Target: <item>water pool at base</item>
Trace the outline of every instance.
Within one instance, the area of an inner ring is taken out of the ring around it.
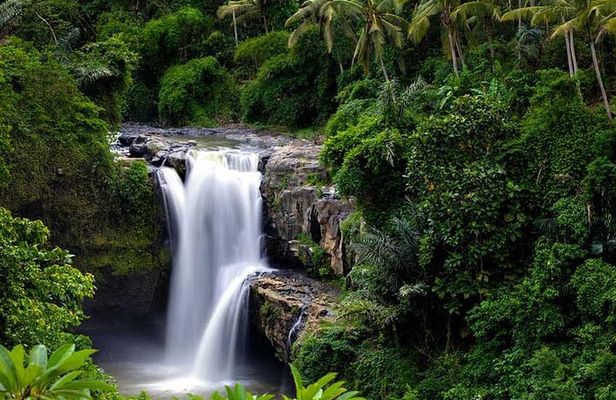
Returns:
[[[224,390],[224,385],[232,385],[239,382],[245,385],[253,393],[292,394],[292,380],[287,365],[275,359],[270,345],[255,333],[248,344],[251,350],[236,368],[234,380],[215,382],[205,382],[190,377],[190,371],[166,364],[164,354],[164,344],[157,339],[149,337],[147,332],[130,332],[126,330],[118,330],[114,332],[87,332],[92,338],[94,347],[100,351],[95,355],[95,362],[115,379],[120,392],[126,396],[135,396],[144,390],[154,399],[169,399],[175,397],[185,400],[187,394],[201,395],[207,398],[212,392]]]

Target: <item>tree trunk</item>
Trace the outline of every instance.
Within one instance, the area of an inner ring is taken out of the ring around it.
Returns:
[[[490,23],[488,27],[487,34],[489,46],[490,60],[492,64],[492,68],[494,71],[494,63],[495,53],[494,48],[491,31],[492,31],[492,24]]]
[[[385,64],[384,63],[382,58],[380,58],[380,62],[383,74],[384,74],[385,79],[388,84],[390,81]]]
[[[456,34],[455,38],[455,42],[458,55],[463,68],[466,67],[465,59],[464,56],[459,39],[459,38]]]
[[[575,49],[575,45],[574,40],[573,31],[569,31],[569,39],[571,52],[571,56],[573,69],[574,76],[576,74],[578,69]]]
[[[53,28],[51,24],[43,17],[36,11],[35,12],[35,13],[39,19],[41,19],[48,27],[50,31],[54,41],[57,46],[58,44],[58,40]]]
[[[262,16],[265,32],[266,33],[268,33],[268,29],[267,20],[264,12]]]
[[[236,17],[235,10],[233,10],[232,14],[234,33],[236,47],[238,44],[238,34],[236,21]]]
[[[518,17],[518,29],[519,31],[522,27],[522,17],[520,14]],[[518,9],[522,8],[522,1],[520,0],[518,0]]]
[[[568,34],[569,33],[565,33],[564,38],[565,38],[566,50],[568,66],[568,69],[570,77],[574,76],[572,59],[571,55],[571,51],[570,38]]]
[[[605,109],[606,109],[607,115],[609,120],[612,121],[612,115],[606,91],[603,82],[596,53],[594,42],[591,37],[590,45],[592,58],[593,62],[593,66],[596,74],[596,76],[601,92]]]
[[[455,49],[455,45],[453,40],[453,36],[450,30],[448,30],[448,38],[451,55],[454,72],[457,77],[459,74],[457,62],[457,58]]]

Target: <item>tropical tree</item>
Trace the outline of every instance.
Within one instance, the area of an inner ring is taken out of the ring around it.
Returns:
[[[398,48],[402,47],[404,36],[403,32],[407,24],[406,20],[400,16],[401,6],[400,1],[392,0],[307,0],[296,13],[287,20],[288,25],[301,21],[303,22],[294,31],[290,40],[290,45],[296,44],[297,39],[308,27],[312,23],[319,23],[325,33],[325,37],[330,53],[332,48],[334,36],[332,25],[333,18],[338,18],[346,28],[346,33],[355,40],[356,44],[353,56],[353,63],[358,62],[367,70],[373,57],[379,63],[386,81],[390,80],[383,58],[385,45],[390,44]],[[359,27],[359,35],[347,28],[353,23]]]
[[[438,16],[447,36],[447,44],[452,62],[453,68],[456,76],[459,72],[458,60],[464,65],[464,56],[460,40],[461,30],[468,30],[471,17],[478,16],[486,16],[494,17],[498,16],[499,10],[496,4],[485,0],[478,0],[461,3],[460,0],[425,0],[416,7],[409,25],[408,35],[411,40],[416,43],[420,42],[425,36],[430,26],[430,20],[434,17]]]
[[[530,18],[532,27],[541,25],[548,26],[552,24],[562,24],[573,16],[577,7],[576,2],[581,3],[581,1],[575,0],[558,0],[554,1],[548,0],[544,4],[522,7],[505,13],[501,18],[502,21],[508,21],[517,20],[520,25],[523,18]],[[561,33],[565,40],[566,53],[569,72],[572,77],[576,74],[578,69],[573,32],[572,26],[567,26]]]
[[[601,22],[602,27],[602,31],[612,34],[616,34],[616,1],[612,0],[605,0],[601,1],[596,1],[597,12],[601,15],[603,15]]]
[[[289,47],[294,47],[297,43],[300,37],[309,30],[311,26],[318,25],[320,29],[327,46],[328,51],[331,52],[333,48],[334,36],[333,20],[335,13],[331,0],[306,0],[292,16],[288,18],[285,24],[285,28],[296,27],[288,38]]]
[[[83,369],[95,350],[87,349],[75,351],[75,344],[67,344],[60,347],[48,358],[47,349],[44,345],[33,346],[28,358],[23,345],[17,345],[10,351],[0,344],[0,399],[23,400],[52,400],[56,399],[69,400],[77,400],[92,399],[91,390],[109,391],[114,388],[103,381],[78,379],[84,373]]]
[[[234,32],[237,40],[237,23],[242,23],[251,20],[257,19],[261,20],[265,32],[269,33],[266,11],[266,0],[230,0],[228,3],[223,5],[218,8],[217,13],[218,18],[222,19],[230,15],[233,17]]]
[[[613,0],[544,0],[544,4],[516,9],[504,14],[501,19],[505,21],[521,17],[531,17],[530,23],[534,26],[545,24],[553,26],[550,39],[560,36],[565,38],[570,71],[574,75],[577,70],[574,41],[574,33],[580,34],[590,46],[593,67],[600,90],[603,102],[608,118],[612,121],[612,114],[609,103],[609,99],[603,81],[595,44],[599,41],[605,32],[615,23],[609,21],[613,19],[616,8]]]

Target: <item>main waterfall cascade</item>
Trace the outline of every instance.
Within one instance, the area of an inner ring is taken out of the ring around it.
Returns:
[[[170,363],[192,371],[192,378],[209,382],[218,382],[233,379],[236,365],[247,337],[248,287],[245,279],[254,273],[268,269],[261,255],[261,218],[262,208],[260,190],[261,175],[258,171],[258,154],[229,149],[213,151],[193,151],[187,154],[187,175],[184,183],[173,168],[162,167],[159,171],[159,179],[165,198],[173,245],[173,261],[167,322],[166,356]]]

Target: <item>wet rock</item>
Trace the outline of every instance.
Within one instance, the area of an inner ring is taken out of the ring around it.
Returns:
[[[119,135],[117,139],[121,146],[129,147],[139,136],[139,134],[132,132],[124,132]]]
[[[270,342],[276,351],[277,357],[284,361],[290,361],[292,344],[304,335],[317,329],[320,322],[333,316],[333,307],[339,294],[337,290],[323,283],[309,278],[297,272],[289,271],[276,271],[253,278],[250,285],[251,289],[250,299],[251,321],[257,328]]]
[[[183,179],[185,175],[186,171],[186,148],[182,148],[172,152],[168,154],[163,165],[173,168],[177,171],[179,176]]]
[[[319,165],[318,156],[321,146],[301,144],[303,145],[291,145],[275,149],[272,153],[262,157],[262,170],[264,177],[261,188],[266,207],[266,232],[268,253],[278,264],[289,265],[305,264],[310,257],[311,249],[299,239],[309,238],[313,242],[321,246],[330,257],[330,268],[335,275],[342,275],[347,272],[344,263],[344,250],[340,222],[353,211],[353,203],[336,197],[334,188],[319,186],[314,183],[326,180],[326,171]]]
[[[159,166],[162,162],[168,149],[169,145],[162,141],[157,139],[151,139],[146,142],[144,158],[148,161],[155,165]]]
[[[137,136],[132,140],[129,148],[129,152],[130,156],[135,157],[141,157],[145,156],[146,152],[147,144],[149,140],[146,136]]]
[[[313,203],[307,211],[302,230],[309,233],[313,241],[320,245],[330,257],[330,267],[334,274],[341,276],[348,272],[345,267],[344,258],[343,236],[340,227],[341,222],[353,211],[354,207],[351,202],[329,197],[331,198],[322,198]]]

